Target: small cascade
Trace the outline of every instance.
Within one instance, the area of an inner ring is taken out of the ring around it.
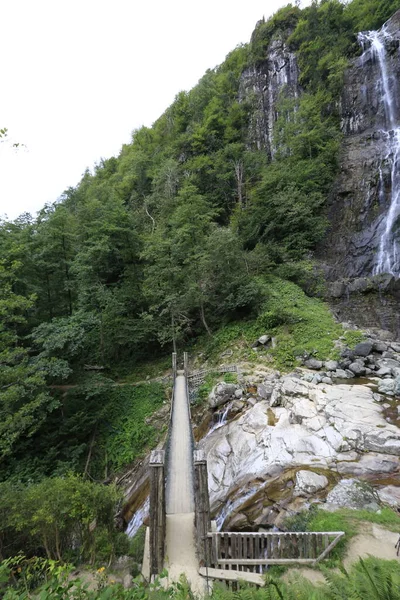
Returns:
[[[219,532],[223,526],[226,519],[232,512],[250,498],[258,491],[259,487],[253,487],[242,495],[239,494],[234,500],[230,499],[226,503],[215,518],[216,526]]]
[[[385,156],[382,156],[379,171],[379,200],[381,204],[385,199],[385,191],[383,179],[382,164],[390,165],[390,203],[388,212],[383,220],[378,253],[373,272],[374,274],[389,273],[396,277],[400,276],[399,220],[400,214],[400,116],[396,104],[396,83],[389,74],[387,46],[392,40],[390,34],[383,28],[380,32],[374,31],[363,32],[359,34],[359,41],[363,50],[361,61],[364,66],[371,59],[376,62],[379,68],[380,77],[377,82],[376,93],[381,99],[384,108],[385,128],[380,134],[385,143]]]
[[[224,411],[220,411],[216,414],[218,415],[218,419],[216,423],[212,426],[205,437],[209,436],[212,433],[216,430],[224,426],[227,422],[229,412],[232,407],[232,401],[225,406]]]
[[[127,527],[126,532],[129,537],[134,537],[140,528],[143,524],[144,520],[149,516],[150,502],[150,497],[148,496],[143,504],[133,515]]]

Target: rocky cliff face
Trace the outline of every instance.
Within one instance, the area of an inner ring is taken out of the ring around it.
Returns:
[[[392,222],[389,229],[396,229],[397,210],[394,206],[398,174],[398,130],[400,123],[400,55],[399,51],[400,35],[400,10],[383,27],[380,32],[363,34],[358,37],[364,53],[353,61],[346,73],[341,103],[342,130],[344,135],[340,160],[340,172],[329,201],[329,215],[331,226],[329,242],[325,249],[329,264],[329,278],[370,276],[374,274],[388,272],[398,276],[398,257],[385,264],[380,254],[385,251],[383,238],[392,209]],[[389,242],[391,249],[399,242],[392,236]]]
[[[242,73],[239,91],[239,100],[249,102],[252,106],[248,138],[249,146],[255,146],[259,149],[265,149],[270,158],[274,156],[273,133],[274,124],[277,118],[277,104],[280,92],[285,88],[287,95],[296,97],[300,92],[298,81],[298,69],[295,54],[289,50],[284,37],[280,34],[269,44],[266,54],[266,60],[247,69]]]

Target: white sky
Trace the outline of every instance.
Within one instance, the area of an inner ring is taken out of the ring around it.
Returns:
[[[102,157],[117,155],[123,143],[129,142],[132,130],[143,125],[151,125],[172,102],[177,92],[192,88],[208,68],[214,68],[239,43],[248,42],[257,20],[271,15],[290,0],[201,0],[112,0],[0,0],[0,67],[1,78],[0,109],[0,128],[7,127],[11,138],[26,145],[27,149],[14,151],[6,144],[0,144],[0,214],[13,218],[26,211],[34,213],[47,202],[55,201],[67,187],[76,185],[86,167],[91,167]]]

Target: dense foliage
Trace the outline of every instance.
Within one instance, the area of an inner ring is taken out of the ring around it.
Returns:
[[[267,574],[265,588],[248,587],[243,582],[235,592],[219,584],[214,585],[213,590],[209,597],[214,600],[393,600],[400,600],[400,575],[397,560],[389,561],[370,558],[360,560],[347,572],[343,567],[335,572],[324,571],[325,583],[313,584],[299,574],[286,582]],[[120,583],[112,583],[102,568],[98,570],[91,588],[84,579],[73,579],[68,577],[69,569],[50,561],[43,561],[34,563],[18,558],[0,563],[0,585],[13,580],[14,585],[6,587],[4,600],[26,600],[34,596],[29,591],[39,584],[40,598],[56,600],[72,599],[81,600],[168,600],[194,600],[195,597],[184,579],[172,586],[162,585],[165,574],[148,587],[139,580],[129,589],[124,589]]]
[[[299,351],[325,357],[330,351],[336,327],[320,301],[309,299],[287,278],[315,292],[317,285],[310,286],[310,256],[326,230],[324,204],[336,173],[340,137],[338,109],[343,73],[349,59],[359,53],[355,35],[358,30],[380,26],[400,4],[398,0],[354,0],[346,4],[335,0],[321,0],[302,10],[288,4],[267,21],[258,23],[249,45],[236,47],[219,67],[208,71],[193,90],[179,93],[174,102],[152,126],[134,131],[131,143],[123,146],[119,156],[100,161],[91,173],[88,169],[77,186],[66,190],[56,203],[44,207],[35,219],[26,213],[12,222],[2,221],[0,230],[0,480],[32,482],[71,471],[104,480],[156,440],[156,433],[144,420],[163,402],[164,392],[160,386],[150,388],[114,387],[115,380],[138,369],[142,361],[157,358],[204,335],[211,355],[222,339],[244,331],[244,337],[270,329],[279,338],[275,356],[278,366],[291,366]],[[270,42],[281,39],[295,52],[300,69],[300,93],[293,98],[282,88],[273,131],[274,158],[256,145],[249,134],[254,99],[238,94],[243,70],[263,62]],[[321,336],[321,323],[327,327]]]

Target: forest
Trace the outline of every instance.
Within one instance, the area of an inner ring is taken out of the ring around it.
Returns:
[[[144,420],[163,404],[166,391],[157,383],[135,386],[118,384],[146,379],[147,365],[153,361],[168,365],[171,351],[190,349],[197,340],[214,340],[222,328],[252,324],[266,307],[270,326],[291,322],[293,314],[274,301],[273,288],[292,285],[301,294],[318,295],[322,284],[314,268],[313,255],[328,229],[326,204],[337,170],[341,136],[338,106],[347,62],[360,53],[356,32],[380,27],[400,6],[400,0],[314,0],[308,8],[288,4],[266,21],[259,21],[248,44],[236,47],[219,67],[207,71],[192,91],[178,93],[174,101],[152,126],[133,131],[131,143],[123,146],[118,156],[101,160],[92,170],[87,169],[77,187],[66,189],[54,203],[44,206],[36,217],[24,213],[14,221],[0,221],[0,560],[20,552],[56,560],[93,561],[124,550],[127,540],[113,529],[113,516],[119,493],[111,483],[117,473],[157,439],[158,433]],[[295,52],[300,69],[301,96],[295,97],[281,93],[273,132],[274,156],[257,147],[248,130],[253,108],[251,97],[239,98],[241,73],[263,61],[269,43],[279,37]],[[99,526],[91,533],[86,525],[96,519]],[[57,508],[47,500],[55,494],[60,501]]]

